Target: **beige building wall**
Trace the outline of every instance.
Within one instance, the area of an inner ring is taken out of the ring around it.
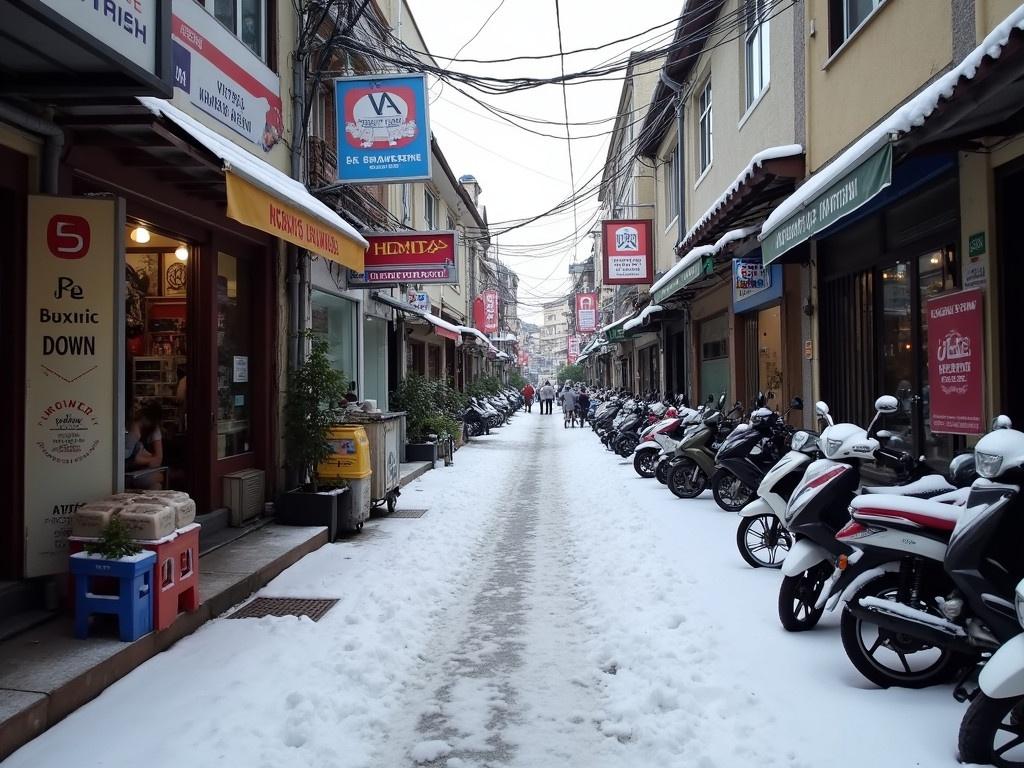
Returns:
[[[807,60],[806,100],[808,115],[808,174],[816,171],[883,117],[950,65],[952,57],[952,26],[950,3],[937,0],[887,0],[838,50],[829,54],[829,0],[806,0]],[[988,0],[988,5],[1010,5],[1000,0]]]
[[[655,273],[665,273],[676,261],[675,246],[679,239],[678,217],[670,212],[669,198],[671,185],[679,183],[669,172],[669,163],[677,151],[677,135],[675,120],[659,146],[654,163],[655,167],[653,184],[656,207],[654,222],[655,252]]]
[[[1021,0],[975,0],[976,41],[980,41],[1013,11],[1019,7]]]
[[[683,236],[726,191],[755,154],[767,148],[795,143],[795,124],[793,15],[799,7],[791,5],[767,21],[770,58],[768,85],[759,98],[747,109],[745,35],[727,30],[712,36],[708,41],[687,82],[688,95],[685,120],[685,141],[687,193]],[[699,166],[699,96],[709,77],[712,85],[713,157],[711,165],[702,173]],[[740,0],[728,0],[720,12],[719,19],[739,13]]]

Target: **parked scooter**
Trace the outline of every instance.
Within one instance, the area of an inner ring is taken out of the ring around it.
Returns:
[[[867,430],[854,424],[833,424],[824,430],[817,441],[824,458],[809,464],[791,495],[781,519],[795,540],[782,566],[784,578],[780,587],[778,607],[780,621],[788,631],[804,631],[815,627],[826,607],[834,608],[844,590],[864,571],[859,567],[836,568],[843,558],[856,564],[857,559],[851,546],[834,538],[849,519],[848,505],[860,486],[860,471],[862,462],[872,462],[897,472],[899,485],[869,490],[884,493],[924,497],[941,495],[956,489],[940,475],[930,474],[908,454],[882,447],[874,436],[875,425],[883,414],[894,413],[898,408],[897,399],[889,395],[876,399],[876,414]],[[819,408],[819,415],[826,416],[828,412]]]
[[[792,410],[803,410],[802,398],[796,397],[782,417],[766,407],[759,408],[751,414],[750,428],[742,431],[734,430],[723,442],[716,456],[716,469],[710,483],[716,503],[726,511],[734,512],[740,510],[755,498],[757,489],[768,470],[782,457],[795,430],[785,422]]]
[[[724,395],[719,399],[718,409],[704,413],[700,427],[684,437],[677,447],[667,472],[667,486],[677,497],[686,499],[698,497],[707,487],[708,481],[714,471],[716,453],[723,439],[735,428],[736,424],[723,413],[725,399]],[[739,406],[735,406],[729,415],[734,414]]]
[[[962,763],[1024,766],[1024,719],[1020,716],[1024,705],[1024,634],[1018,634],[1001,645],[984,666],[979,677],[979,689],[962,720],[959,735],[959,758]],[[1019,625],[1024,626],[1024,579],[1016,585],[1014,600],[1016,619]]]
[[[1009,427],[1009,419],[1001,416],[975,447],[976,470],[981,477],[971,485],[965,508],[952,514],[948,507],[934,503],[882,497],[854,505],[852,522],[840,534],[868,556],[897,562],[898,570],[878,574],[861,584],[845,605],[841,626],[843,645],[851,661],[864,676],[882,686],[922,687],[947,679],[951,673],[995,649],[1021,631],[1014,612],[1014,586],[1024,575],[1019,546],[1024,530],[1019,484],[1024,466],[1024,434]],[[963,683],[957,690],[958,698],[968,697]]]

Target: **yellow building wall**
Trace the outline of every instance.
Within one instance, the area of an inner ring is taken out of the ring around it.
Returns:
[[[981,41],[989,32],[1012,12],[1018,8],[1021,0],[975,0],[976,40]]]
[[[829,53],[828,0],[809,0],[806,4],[807,64],[806,100],[808,113],[808,172],[815,171],[950,64],[952,57],[952,23],[949,3],[932,0],[887,0],[866,23],[833,54]],[[1004,4],[996,0],[988,0],[992,4]]]

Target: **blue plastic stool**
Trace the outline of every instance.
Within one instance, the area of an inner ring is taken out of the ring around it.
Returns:
[[[130,643],[153,630],[153,572],[156,556],[153,551],[145,551],[136,555],[118,560],[108,560],[82,552],[70,555],[70,570],[75,582],[75,637],[88,638],[90,618],[92,614],[115,614],[118,618],[120,640]],[[91,581],[99,577],[118,580],[118,594],[96,594],[89,589]]]

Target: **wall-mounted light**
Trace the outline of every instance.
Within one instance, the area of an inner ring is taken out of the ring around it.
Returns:
[[[175,249],[174,254],[177,259],[181,261],[187,261],[189,254],[189,249],[184,245],[180,245]]]
[[[150,232],[144,226],[138,226],[131,231],[130,236],[131,240],[137,243],[144,244],[149,242],[151,238]]]

